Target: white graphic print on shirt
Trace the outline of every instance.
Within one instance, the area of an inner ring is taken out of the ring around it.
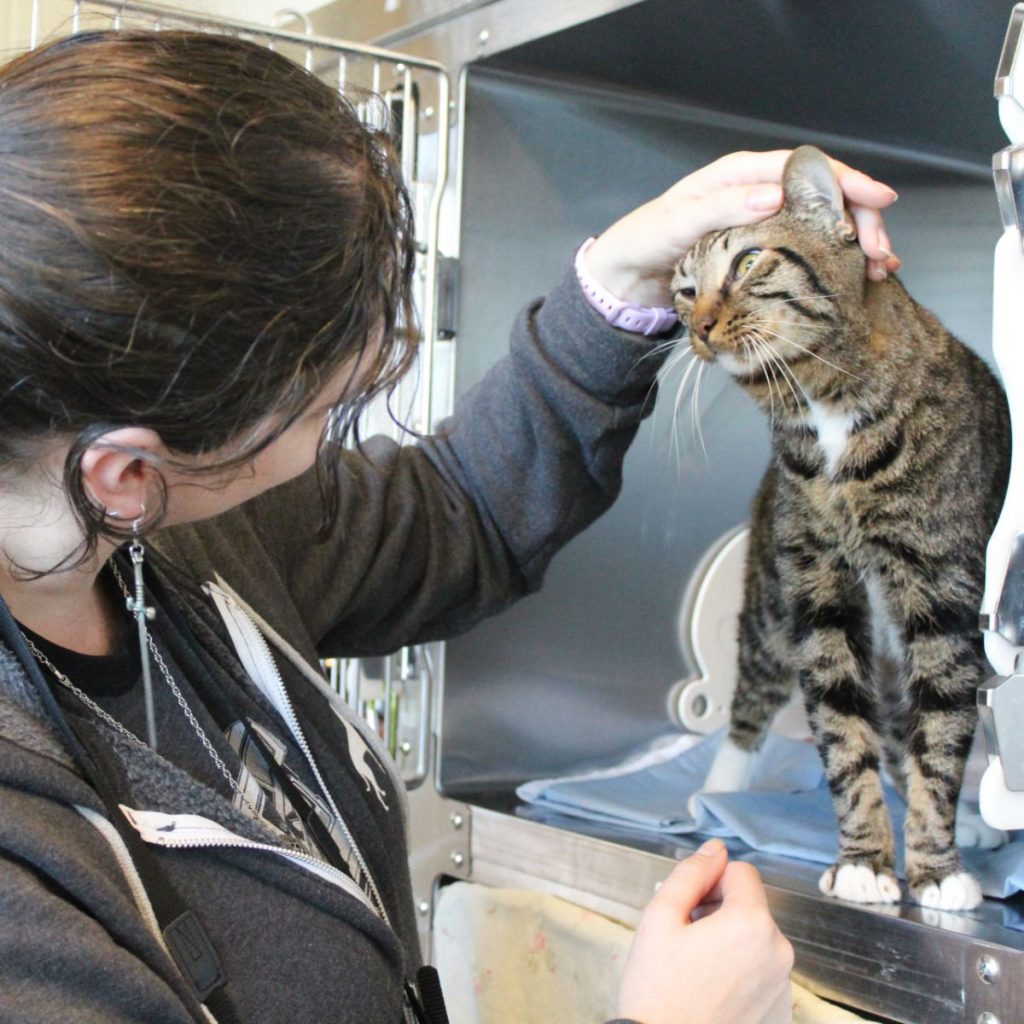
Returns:
[[[246,799],[253,803],[264,822],[277,829],[275,822],[266,817],[267,802],[273,808],[279,821],[284,822],[288,836],[314,857],[322,860],[324,855],[311,835],[300,811],[295,808],[267,765],[263,753],[249,735],[250,730],[256,732],[280,769],[287,774],[289,781],[312,808],[329,834],[353,879],[363,888],[367,888],[362,870],[342,829],[327,804],[301,781],[286,763],[287,747],[276,735],[250,719],[247,723],[236,722],[225,732],[228,741],[239,757],[241,767],[238,784]],[[237,792],[233,802],[237,810],[247,811]]]
[[[343,715],[335,708],[335,715],[344,725],[348,739],[348,753],[353,766],[365,783],[368,792],[374,792],[386,812],[390,809],[385,798],[385,792],[374,772],[372,762],[376,763],[382,774],[386,771],[375,754],[369,747],[357,729],[347,721]]]

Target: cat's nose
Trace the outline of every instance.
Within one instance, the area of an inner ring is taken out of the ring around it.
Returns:
[[[717,318],[710,315],[703,315],[692,320],[692,329],[702,341],[707,341],[710,334],[717,322]]]

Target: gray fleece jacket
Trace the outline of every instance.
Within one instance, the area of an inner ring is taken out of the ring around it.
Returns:
[[[286,732],[279,713],[249,679],[202,584],[218,577],[291,652],[273,651],[312,756],[376,883],[387,919],[329,875],[281,853],[279,836],[151,749],[130,743],[84,715],[78,726],[90,750],[116,778],[137,830],[168,878],[201,920],[222,964],[231,1003],[244,1024],[394,1024],[402,1019],[403,983],[418,963],[401,796],[393,775],[376,767],[377,790],[345,752],[352,723],[298,659],[315,666],[319,651],[362,656],[456,634],[538,587],[552,554],[608,507],[619,490],[622,459],[652,398],[655,341],[611,329],[586,305],[571,275],[544,301],[524,310],[514,328],[510,353],[459,404],[439,435],[411,448],[376,439],[366,443],[368,458],[345,454],[339,515],[326,543],[312,542],[319,514],[315,477],[307,474],[211,521],[168,529],[152,540],[149,573],[168,615],[176,665],[191,679],[205,673],[244,715]],[[37,667],[20,661],[12,641],[0,646],[0,1022],[86,1024],[209,1022],[210,1015],[169,956],[128,848],[111,823],[111,812],[74,759],[39,697]],[[232,836],[220,844],[169,846],[152,841],[184,836],[181,814],[205,820],[201,833]]]

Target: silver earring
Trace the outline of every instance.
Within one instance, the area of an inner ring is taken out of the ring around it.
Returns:
[[[141,525],[145,517],[145,506],[142,504],[139,516],[132,522],[132,541],[127,550],[132,563],[134,578],[134,596],[129,595],[126,599],[127,610],[136,620],[138,631],[144,688],[146,716],[149,744],[155,751],[157,747],[156,727],[150,659],[149,654],[147,621],[152,621],[156,614],[155,608],[146,605],[143,575],[143,566],[145,549],[141,541]]]

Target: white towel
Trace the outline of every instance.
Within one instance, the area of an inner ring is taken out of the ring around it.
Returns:
[[[458,881],[440,890],[434,920],[435,958],[452,1024],[526,1024],[556,1020],[582,1024],[600,1024],[615,1017],[618,982],[634,932],[629,928],[557,897],[533,891],[492,888]],[[794,983],[794,1024],[847,1024],[865,1019],[824,1001]]]

